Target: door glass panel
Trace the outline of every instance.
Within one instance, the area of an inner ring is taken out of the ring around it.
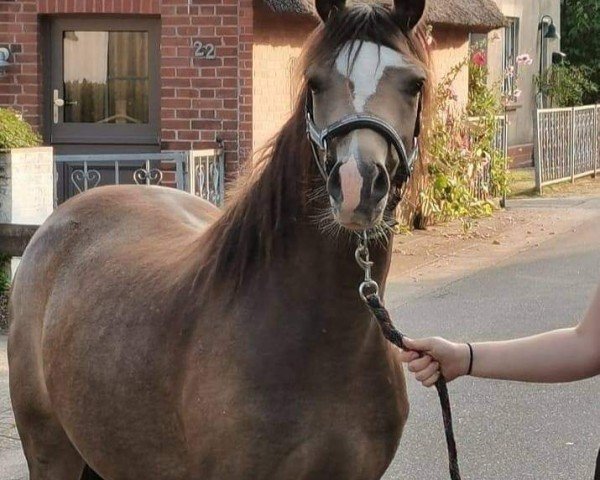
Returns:
[[[138,31],[64,31],[63,36],[64,122],[117,124],[126,123],[149,123],[149,78],[148,55],[148,32]]]

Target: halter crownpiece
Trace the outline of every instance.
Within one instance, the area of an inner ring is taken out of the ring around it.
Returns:
[[[417,119],[414,132],[412,151],[409,155],[402,139],[394,127],[379,117],[369,114],[352,114],[344,117],[321,130],[316,125],[313,118],[313,100],[310,90],[306,95],[305,110],[305,115],[307,135],[310,142],[313,155],[322,176],[327,180],[328,176],[327,160],[328,144],[332,139],[359,129],[370,129],[385,138],[395,149],[400,161],[400,174],[405,180],[411,175],[415,161],[419,155],[418,140],[420,129],[421,96],[420,96],[417,112]],[[323,154],[324,159],[322,162],[319,152]]]

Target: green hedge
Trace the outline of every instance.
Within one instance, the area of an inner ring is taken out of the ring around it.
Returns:
[[[0,151],[15,148],[35,147],[41,145],[41,137],[33,130],[31,126],[19,117],[16,111],[8,108],[0,108]]]

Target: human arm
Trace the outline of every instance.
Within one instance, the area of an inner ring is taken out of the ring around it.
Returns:
[[[542,382],[546,383],[575,381],[600,374],[600,288],[583,320],[575,327],[551,331],[528,337],[504,341],[473,343],[473,365],[471,374],[477,377],[532,382]],[[439,367],[448,382],[468,372],[470,354],[468,345],[450,342],[439,337],[415,340],[405,339],[407,347],[424,353],[424,357],[409,359],[409,370],[415,373],[416,378],[426,386],[431,386],[439,375]]]

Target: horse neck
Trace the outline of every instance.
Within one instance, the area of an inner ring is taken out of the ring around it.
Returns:
[[[316,288],[324,288],[328,291],[346,295],[358,295],[358,286],[364,279],[364,272],[355,260],[355,250],[358,245],[358,237],[345,231],[337,239],[323,233],[317,228],[309,223],[302,223],[298,230],[296,240],[290,250],[289,256],[297,258],[313,271],[316,282]],[[372,277],[380,286],[384,287],[391,259],[391,239],[387,242],[370,242],[368,247],[371,261],[373,262]],[[303,281],[302,270],[298,274],[298,280]]]
[[[336,239],[322,233],[310,220],[310,213],[306,213],[309,218],[301,219],[291,242],[279,258],[273,258],[273,268],[266,270],[275,295],[284,295],[291,306],[288,310],[292,316],[298,314],[294,321],[305,323],[305,327],[317,326],[320,330],[324,327],[343,334],[349,340],[353,338],[359,341],[374,324],[369,321],[370,314],[363,304],[358,292],[358,287],[364,279],[364,272],[355,261],[355,250],[357,246],[357,238],[354,234],[343,233]],[[383,293],[391,258],[391,239],[386,245],[372,241],[369,246],[370,258],[373,262],[372,275]]]
[[[195,282],[206,292],[221,290],[224,285],[249,297],[261,294],[261,289],[269,284],[273,297],[278,296],[285,286],[285,294],[299,306],[306,305],[311,299],[322,298],[324,293],[336,303],[350,301],[349,316],[359,310],[358,287],[365,275],[355,261],[356,236],[343,231],[336,239],[320,231],[315,219],[324,209],[329,208],[328,197],[323,193],[318,200],[311,199],[316,191],[310,185],[324,192],[323,182],[315,165],[305,133],[301,109],[284,127],[274,142],[271,155],[258,180],[250,184],[206,234],[198,239],[203,251],[194,270],[196,274]],[[391,245],[383,246],[374,242],[370,247],[371,258],[374,264],[372,275],[383,289],[391,257]]]

